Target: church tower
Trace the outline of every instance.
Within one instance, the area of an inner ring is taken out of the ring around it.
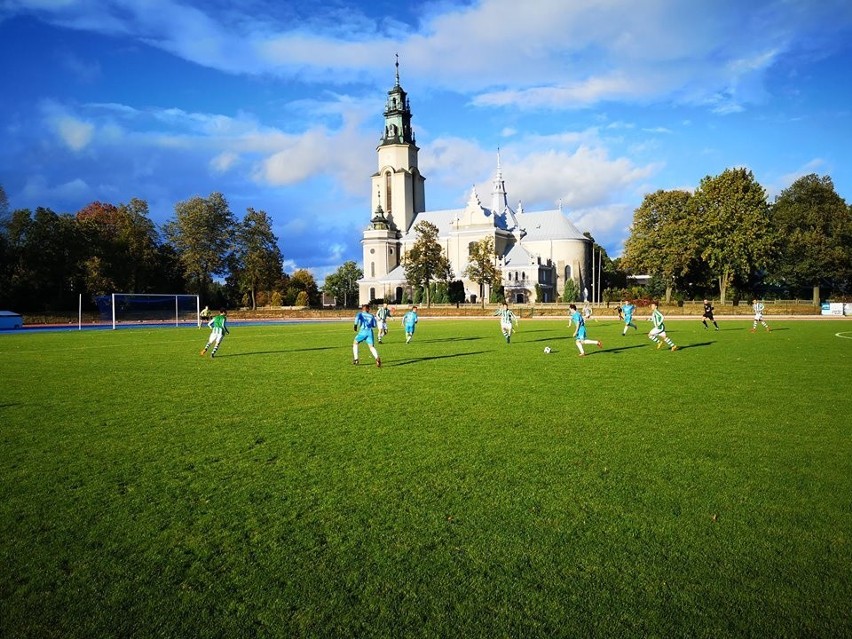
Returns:
[[[425,211],[425,179],[420,173],[418,167],[418,151],[411,123],[412,116],[406,92],[402,89],[399,79],[399,64],[397,55],[395,85],[388,93],[387,101],[384,113],[384,132],[377,148],[378,170],[372,177],[372,187],[373,197],[371,208],[374,212],[381,202],[384,209],[384,213],[390,225],[403,233],[408,232],[418,213]]]
[[[373,213],[370,224],[364,232],[362,241],[364,277],[359,281],[359,295],[361,303],[398,293],[385,288],[389,285],[383,278],[400,266],[402,248],[401,237],[411,229],[417,215],[425,210],[425,180],[418,170],[418,151],[411,123],[411,111],[406,92],[402,89],[399,79],[399,64],[397,55],[395,84],[388,94],[384,114],[384,129],[377,149],[378,171],[372,175],[372,194],[371,209]]]

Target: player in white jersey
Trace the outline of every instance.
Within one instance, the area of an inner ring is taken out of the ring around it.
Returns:
[[[376,316],[378,327],[378,342],[382,343],[384,337],[388,332],[388,320],[393,313],[386,303],[376,311]]]
[[[670,347],[671,351],[676,351],[678,348],[671,339],[667,337],[662,313],[658,310],[658,306],[656,302],[651,303],[652,314],[649,319],[653,322],[654,326],[648,334],[649,338],[657,344],[657,349],[661,348],[664,342]],[[659,341],[661,337],[663,341]]]
[[[516,329],[518,322],[518,320],[514,313],[508,308],[508,304],[504,301],[502,308],[494,312],[494,315],[500,317],[501,330],[507,343],[510,343],[512,334]]]
[[[753,327],[750,332],[755,333],[758,323],[761,323],[767,332],[772,331],[763,318],[764,304],[760,301],[756,299],[752,299],[752,306],[754,313]]]
[[[210,358],[214,358],[225,335],[230,333],[227,327],[227,316],[224,308],[221,312],[210,320],[207,325],[212,329],[206,345],[200,352],[201,357],[205,355],[209,347],[213,345]]]

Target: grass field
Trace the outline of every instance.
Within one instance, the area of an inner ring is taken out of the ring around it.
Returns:
[[[722,331],[705,331],[698,320],[666,323],[681,351],[656,350],[646,336],[647,321],[623,338],[615,322],[591,322],[588,336],[605,344],[580,360],[564,321],[524,321],[510,346],[503,341],[496,321],[421,320],[414,342],[405,346],[399,322],[380,349],[384,366],[378,370],[363,346],[360,366],[352,366],[350,323],[235,326],[214,360],[198,357],[208,332],[189,328],[0,335],[0,637],[848,637],[852,635],[852,343],[852,322],[771,320],[774,332],[750,334],[748,319],[720,323]]]

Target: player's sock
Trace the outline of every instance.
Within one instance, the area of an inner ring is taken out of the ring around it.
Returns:
[[[582,343],[581,341],[577,341],[576,344],[580,354],[580,356],[584,356],[585,354]]]
[[[353,361],[357,362],[359,358],[358,357],[358,347],[356,343],[354,346],[353,344]]]
[[[708,326],[705,320],[702,320],[702,323],[706,331],[707,328],[708,330]]]
[[[674,345],[673,341],[669,338],[665,338],[665,342],[669,347],[674,346]]]
[[[374,346],[368,345],[370,351],[374,359],[378,360],[379,356]]]

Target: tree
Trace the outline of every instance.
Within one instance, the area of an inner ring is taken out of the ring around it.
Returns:
[[[403,266],[408,284],[414,287],[425,291],[427,308],[431,303],[429,292],[429,285],[434,280],[441,279],[445,281],[450,277],[451,267],[437,239],[439,231],[436,226],[427,221],[421,221],[413,228],[417,234],[417,239],[411,249],[405,255],[403,259]]]
[[[343,306],[348,307],[351,301],[358,301],[358,280],[363,277],[363,272],[354,261],[347,261],[333,273],[326,276],[323,288],[325,293],[335,298],[338,302],[343,301]]]
[[[448,298],[449,302],[454,304],[458,307],[460,303],[465,302],[465,290],[463,281],[459,280],[453,280],[448,283]]]
[[[289,279],[288,284],[287,298],[295,300],[295,304],[299,306],[315,306],[319,305],[319,290],[312,274],[307,269],[297,269]],[[305,293],[305,296],[300,298],[299,293]]]
[[[756,182],[751,171],[743,168],[727,169],[720,175],[702,179],[693,201],[696,215],[692,222],[697,234],[702,258],[707,262],[719,284],[721,302],[724,303],[728,286],[737,278],[748,280],[755,271],[769,264],[773,249],[773,236],[770,229],[769,209],[764,188]]]
[[[482,292],[481,298],[483,306],[485,305],[485,286],[492,286],[501,282],[503,273],[495,266],[496,258],[494,246],[494,237],[487,236],[471,245],[468,260],[468,264],[464,270],[464,275],[479,285]]]
[[[161,266],[158,253],[159,237],[154,224],[148,216],[148,207],[145,201],[134,198],[129,204],[114,205],[95,201],[78,211],[75,217],[89,257],[82,264],[87,290],[94,294],[104,294],[111,291],[150,292],[159,278],[157,272]]]
[[[235,267],[239,289],[249,294],[252,310],[256,309],[257,304],[256,295],[258,290],[268,290],[272,288],[282,272],[283,257],[278,244],[278,239],[273,232],[270,218],[266,212],[248,208],[245,216],[236,229],[236,238]]]
[[[236,222],[227,202],[222,194],[214,192],[207,199],[197,196],[175,204],[175,219],[167,223],[164,228],[167,239],[174,247],[178,255],[189,285],[202,295],[208,293],[214,275],[225,275],[233,247],[234,234]]]
[[[49,209],[38,207],[34,214],[28,210],[20,210],[13,212],[6,226],[7,234],[7,249],[9,258],[7,292],[10,305],[21,310],[54,310],[70,308],[76,305],[76,297],[83,289],[80,266],[84,253],[75,219],[68,215],[59,215]]]
[[[687,274],[697,252],[697,233],[691,226],[693,217],[691,207],[692,196],[689,192],[678,190],[669,191],[659,190],[655,193],[646,195],[641,205],[635,210],[630,235],[625,243],[622,265],[635,273],[646,273],[659,276],[665,284],[665,301],[670,303],[672,290],[676,279]]]
[[[779,252],[772,271],[773,277],[793,288],[813,287],[813,299],[815,306],[820,300],[820,287],[825,286],[844,292],[848,290],[852,273],[852,216],[849,208],[844,201],[835,191],[831,177],[812,174],[800,178],[778,196],[771,208],[771,219],[779,244]]]

